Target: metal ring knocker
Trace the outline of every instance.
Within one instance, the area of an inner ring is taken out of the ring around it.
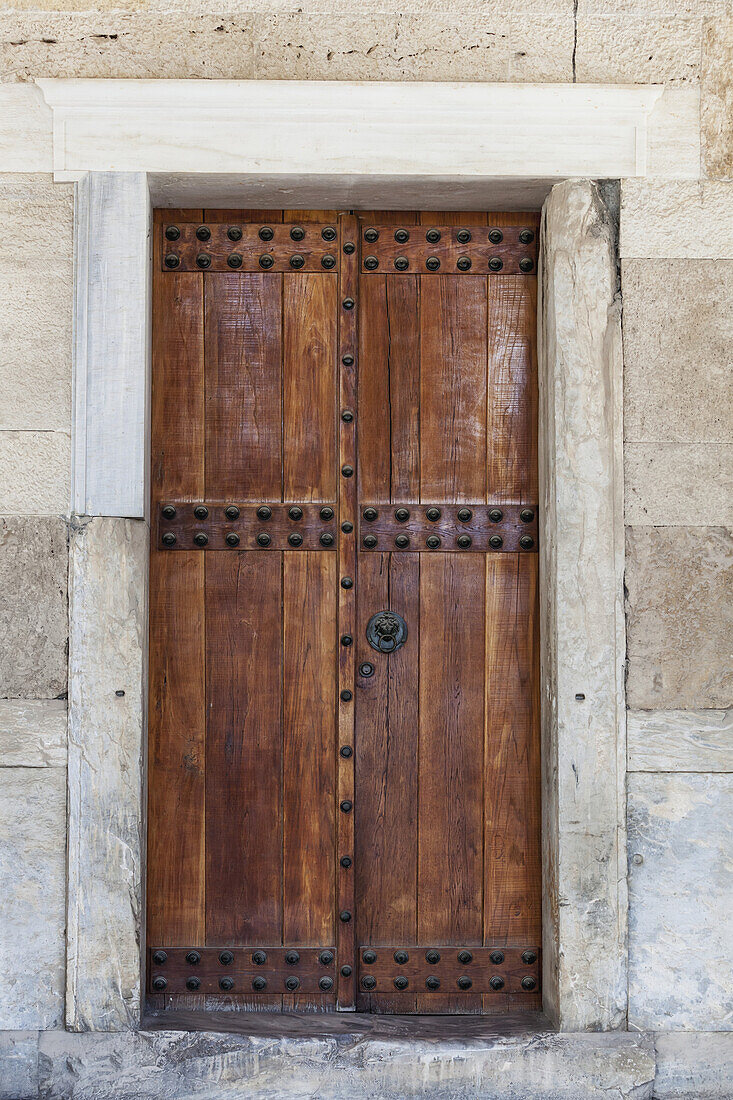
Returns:
[[[405,643],[408,633],[407,625],[404,619],[398,614],[389,610],[383,610],[372,616],[366,628],[366,637],[371,647],[380,653],[389,654],[396,651]]]

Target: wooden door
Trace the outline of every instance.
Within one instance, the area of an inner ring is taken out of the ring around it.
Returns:
[[[158,1007],[232,1005],[242,1009],[443,1013],[507,1012],[539,1006],[540,905],[537,558],[536,215],[166,210],[155,217],[147,932],[149,996]]]

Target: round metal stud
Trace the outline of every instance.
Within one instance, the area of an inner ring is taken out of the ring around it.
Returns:
[[[194,509],[194,515],[197,519],[202,520],[206,519],[209,514],[208,508],[204,505],[197,505]]]
[[[257,535],[257,541],[258,545],[265,547],[269,546],[271,542],[270,535],[264,532],[262,532]]]
[[[346,366],[350,366],[354,364],[354,356],[349,354],[342,356],[342,363]]]
[[[334,541],[334,537],[330,532],[326,532],[320,535],[320,543],[324,546],[329,546],[333,545]]]
[[[410,511],[406,508],[397,508],[394,514],[396,519],[400,522],[406,522],[410,517]]]
[[[522,952],[521,958],[522,962],[526,965],[530,965],[534,964],[537,960],[537,954],[534,950],[528,949]]]
[[[170,520],[174,519],[176,515],[176,508],[172,505],[165,505],[161,510],[162,515],[165,519]]]
[[[457,516],[458,520],[464,523],[466,523],[470,521],[472,517],[472,513],[471,509],[466,508],[462,508],[458,510]]]
[[[187,953],[185,957],[186,962],[190,965],[198,965],[201,960],[201,956],[198,951],[192,950]]]
[[[462,549],[466,549],[471,546],[472,542],[471,535],[463,534],[458,537],[457,541],[457,545]]]
[[[363,515],[363,519],[368,522],[374,522],[378,517],[378,510],[372,507],[369,507],[364,510]]]
[[[327,226],[322,229],[321,234],[323,240],[329,242],[333,241],[337,238],[337,233],[336,229],[330,226]]]
[[[351,746],[345,745],[340,749],[340,755],[344,758],[351,758],[353,754],[353,750]],[[353,698],[352,697],[352,693],[349,691],[345,693],[343,691],[341,694],[343,699],[344,694],[348,694],[349,699]]]
[[[345,702],[350,702],[354,695],[350,689],[345,689],[341,691],[340,696],[341,700]],[[341,751],[341,755],[345,757],[349,756],[353,753],[349,746],[344,746]]]
[[[180,232],[179,227],[172,225],[166,227],[165,232],[165,238],[170,241],[174,241],[180,239]]]
[[[435,256],[431,256],[426,259],[425,264],[426,268],[431,271],[435,271],[439,269],[441,265],[440,259]]]
[[[274,233],[273,229],[269,226],[261,227],[258,233],[259,238],[263,241],[270,241],[273,239]]]
[[[200,987],[201,983],[199,977],[192,976],[187,979],[185,984],[187,989],[190,991],[197,991]]]
[[[462,244],[465,244],[471,241],[472,237],[471,232],[467,229],[459,229],[456,235],[457,241]]]
[[[343,300],[343,308],[347,310],[352,310],[355,305],[355,301],[352,297],[348,297]]]
[[[500,271],[503,266],[503,261],[498,257],[491,257],[488,262],[488,266],[491,271]]]
[[[427,978],[425,983],[427,988],[432,991],[434,991],[440,988],[440,980],[436,977],[431,975]]]
[[[257,508],[257,515],[259,519],[265,521],[270,519],[272,515],[272,509],[268,506],[264,505]]]
[[[160,966],[164,965],[167,960],[167,953],[163,950],[158,950],[153,953],[152,958],[155,965]]]
[[[377,960],[377,956],[376,952],[370,949],[366,949],[368,950],[364,950],[362,957],[364,964],[369,965],[373,965]]]
[[[288,510],[288,515],[291,520],[296,521],[302,519],[303,514],[303,510],[298,506],[293,506]]]
[[[377,257],[371,255],[364,258],[364,268],[367,270],[372,271],[377,269],[379,265],[379,262]]]
[[[441,238],[441,232],[437,229],[429,229],[426,233],[426,241],[433,244],[438,242]]]
[[[537,984],[536,979],[530,975],[525,975],[521,980],[521,986],[524,990],[529,991],[534,990]]]
[[[463,950],[458,953],[458,961],[463,965],[468,965],[473,961],[473,957],[471,951]]]
[[[223,950],[219,955],[219,961],[222,965],[227,966],[231,965],[234,960],[234,955],[232,951],[228,950]]]
[[[456,263],[457,268],[462,271],[467,271],[471,269],[472,263],[470,257],[464,256],[459,257]]]
[[[406,549],[410,545],[410,541],[408,536],[404,535],[400,535],[395,538],[395,544],[398,548],[402,549]]]
[[[232,521],[238,519],[240,515],[240,511],[238,507],[233,505],[226,506],[225,513],[226,518]]]
[[[326,992],[332,989],[333,985],[333,979],[327,976],[324,976],[319,979],[319,987],[322,991]]]
[[[346,964],[340,968],[341,975],[348,978],[352,975],[353,971],[351,965]]]
[[[505,983],[503,978],[498,975],[494,975],[489,979],[489,984],[492,989],[496,991],[500,990],[504,987]]]
[[[493,244],[500,244],[503,240],[503,234],[501,230],[497,228],[493,228],[489,230],[488,237],[489,241]]]
[[[294,975],[290,975],[285,981],[285,987],[289,992],[293,992],[297,990],[300,986],[300,979]]]
[[[519,267],[522,272],[527,273],[532,271],[534,267],[534,263],[532,259],[528,257],[522,257],[519,262]]]
[[[219,980],[219,987],[222,991],[226,992],[231,991],[234,987],[234,979],[228,976],[225,976]]]
[[[174,253],[168,253],[165,257],[164,263],[166,267],[170,269],[174,269],[178,267],[180,263],[180,259],[178,255]]]
[[[426,545],[431,549],[436,549],[440,547],[441,543],[441,539],[436,535],[429,535],[426,540]]]
[[[298,242],[303,240],[305,237],[305,230],[301,227],[297,226],[293,226],[290,230],[290,238],[294,241]]]
[[[426,952],[425,956],[426,960],[429,964],[434,965],[439,962],[441,957],[439,952],[435,949],[431,949]]]
[[[172,532],[167,532],[163,534],[161,541],[165,546],[171,546],[175,544],[177,540],[176,535]]]
[[[203,532],[197,532],[193,540],[196,545],[201,547],[207,545],[209,540],[207,534]]]
[[[304,257],[299,254],[295,254],[291,256],[289,261],[290,267],[297,270],[303,268],[305,261]]]
[[[459,989],[464,990],[469,990],[472,986],[472,980],[467,976],[461,976],[457,982]]]
[[[532,230],[524,229],[519,232],[518,238],[521,244],[527,244],[531,243],[534,239],[535,234]]]
[[[343,249],[344,254],[351,255],[355,252],[355,246],[352,242],[348,242],[344,244]]]
[[[228,228],[227,237],[232,241],[240,241],[243,235],[240,227],[236,226],[232,226]]]
[[[319,516],[324,521],[328,521],[334,518],[334,510],[329,506],[325,506],[320,509]]]
[[[324,269],[329,270],[334,268],[336,264],[336,258],[332,255],[328,254],[321,257],[321,265]]]
[[[407,978],[403,976],[399,976],[394,979],[394,984],[395,988],[399,990],[403,990],[407,988],[409,983]]]
[[[394,261],[394,265],[395,269],[402,271],[409,269],[409,261],[406,257],[402,256],[397,256]]]
[[[409,960],[409,956],[408,952],[403,949],[399,949],[395,951],[393,957],[395,962],[399,965],[405,965]]]
[[[234,532],[230,532],[226,534],[225,539],[226,543],[230,546],[237,546],[240,542],[240,538],[238,534]]]
[[[346,423],[351,423],[354,419],[354,414],[351,410],[346,409],[342,412],[341,417],[342,421]]]
[[[376,536],[372,535],[366,535],[363,540],[363,544],[366,548],[371,549],[377,546],[378,540]]]
[[[353,467],[347,464],[343,466],[341,471],[343,476],[347,478],[353,476],[354,471]]]
[[[259,266],[264,269],[268,269],[272,267],[274,262],[273,258],[270,254],[265,254],[260,256],[259,261]]]
[[[361,983],[362,987],[366,990],[373,990],[376,986],[376,980],[373,976],[367,975],[362,978]]]
[[[435,507],[429,507],[426,512],[426,518],[432,522],[439,520],[441,516],[441,512],[439,508]]]
[[[292,532],[288,537],[288,543],[292,546],[297,547],[301,546],[303,542],[303,538],[301,534],[296,532]]]
[[[349,800],[342,800],[340,804],[340,808],[342,812],[346,814],[350,813],[353,808],[353,803]]]
[[[345,856],[341,858],[340,863],[341,867],[345,869],[350,869],[352,865],[352,860],[350,856]]]
[[[211,233],[210,229],[206,226],[199,226],[196,230],[196,236],[198,240],[203,241],[208,241],[211,237]]]
[[[525,550],[530,550],[534,545],[534,540],[532,536],[528,535],[524,535],[519,538],[520,547]]]
[[[378,240],[379,236],[379,231],[374,228],[367,228],[364,233],[364,238],[367,242],[372,243]]]
[[[264,977],[258,976],[253,979],[252,983],[252,987],[254,991],[259,992],[265,990],[267,986],[267,982]]]
[[[349,534],[353,532],[354,528],[352,522],[346,521],[341,525],[341,529],[343,533]]]
[[[285,956],[285,960],[288,965],[295,965],[299,963],[300,959],[299,953],[295,950],[289,950]]]
[[[500,522],[503,518],[503,510],[496,508],[492,508],[488,514],[490,520],[496,523]]]
[[[350,911],[346,910],[342,910],[339,915],[340,919],[343,923],[348,923],[352,920],[352,915]]]
[[[208,254],[204,253],[199,253],[196,258],[196,263],[199,268],[204,269],[208,269],[211,265],[211,258]]]
[[[341,640],[341,645],[347,647],[353,644],[353,637],[349,634],[345,634],[341,636],[340,642]]]
[[[156,992],[160,992],[164,991],[167,987],[168,983],[166,978],[162,976],[156,976],[153,980],[152,984],[153,988]]]
[[[396,242],[401,243],[405,243],[409,240],[410,234],[406,229],[401,228],[396,230],[394,234],[394,238]]]
[[[231,253],[227,259],[227,263],[230,268],[237,269],[242,266],[242,256],[238,253]]]
[[[353,588],[353,579],[348,576],[344,576],[341,580],[340,584],[342,588],[347,589],[347,590]]]
[[[499,950],[494,950],[490,952],[489,958],[491,962],[495,965],[501,965],[504,961],[505,956],[503,952]]]
[[[489,545],[494,549],[499,549],[503,544],[503,538],[499,535],[492,535],[489,539]]]
[[[256,965],[264,965],[267,960],[267,956],[265,952],[261,950],[253,951],[252,958],[252,962]]]
[[[534,511],[530,509],[522,509],[520,513],[520,520],[525,523],[531,523],[534,519]]]
[[[375,670],[372,664],[368,662],[363,662],[359,667],[359,672],[362,677],[367,678],[373,676]]]

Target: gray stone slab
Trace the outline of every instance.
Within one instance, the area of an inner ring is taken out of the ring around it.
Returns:
[[[628,797],[629,893],[629,1027],[643,1029],[733,1030],[733,988],[729,963],[733,932],[733,775],[648,774],[636,773],[629,776]]]
[[[622,261],[624,360],[624,433],[627,442],[690,442],[733,443],[733,387],[731,383],[731,348],[733,344],[733,260],[649,260],[631,259]]]
[[[172,1032],[141,1032],[112,1035],[46,1033],[39,1038],[40,1096],[45,1100],[204,1100],[287,1100],[310,1097],[319,1100],[409,1100],[475,1100],[480,1096],[496,1100],[624,1100],[651,1100],[654,1072],[653,1043],[649,1037],[619,1033],[597,1034],[540,1034],[529,1038],[445,1043],[369,1041],[354,1036],[317,1040],[259,1039],[212,1033]]]
[[[718,181],[642,178],[622,180],[619,252],[622,258],[688,259],[733,259],[733,185]]]
[[[3,885],[0,895],[0,973],[2,977],[2,996],[0,1000],[0,1029],[38,1029],[59,1027],[63,1020],[65,951],[64,946],[66,855],[66,773],[64,768],[14,768],[0,768],[0,881]]]
[[[0,697],[34,698],[55,698],[66,693],[68,624],[67,609],[67,578],[68,560],[66,523],[60,518],[20,517],[0,518]]]
[[[38,1036],[36,1032],[16,1031],[0,1031],[0,1100],[38,1100]]]
[[[733,1091],[733,1033],[705,1033],[671,1032],[658,1034],[656,1038],[657,1067],[654,1094],[656,1100],[729,1100]]]
[[[661,711],[630,711],[627,716],[627,754],[629,770],[659,772],[672,771],[695,772],[733,772],[733,710],[665,710]]]
[[[730,530],[717,527],[642,527],[627,528],[626,582],[627,594],[627,697],[630,708],[650,710],[659,709],[727,708],[733,704],[733,662],[730,655],[733,636],[733,537]]]
[[[71,616],[69,720],[68,891],[67,1026],[73,1029],[113,1030],[137,1025],[140,1014],[140,958],[142,937],[142,871],[144,674],[146,654],[148,530],[144,521],[100,518],[87,521],[73,533],[70,567],[70,608]]]
[[[624,450],[625,488],[625,520],[628,525],[642,524],[688,526],[733,526],[733,444],[705,443],[626,443]]]
[[[0,699],[0,767],[33,767],[66,766],[67,725],[67,708],[65,700],[16,700]]]

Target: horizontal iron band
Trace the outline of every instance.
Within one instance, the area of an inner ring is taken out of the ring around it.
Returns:
[[[395,224],[366,227],[362,235],[361,269],[363,274],[464,274],[482,275],[503,274],[537,275],[538,232],[535,226],[501,227],[408,226]],[[376,234],[378,238],[370,240]]]
[[[340,254],[335,223],[304,223],[298,226],[288,223],[265,225],[261,223],[190,223],[176,222],[162,227],[162,269],[169,272],[186,271],[230,272],[237,271],[264,273],[302,272],[327,274],[339,270]],[[323,232],[336,231],[332,239],[324,239]],[[302,238],[294,239],[291,234],[297,230],[303,232]],[[166,234],[179,233],[172,239]],[[265,230],[265,239],[259,236]]]
[[[538,506],[534,504],[457,504],[404,502],[388,504],[361,504],[359,528],[359,550],[370,552],[493,552],[518,553],[536,552],[538,548]]]
[[[149,949],[148,988],[151,993],[180,994],[196,993],[238,995],[304,993],[310,995],[328,994],[335,990],[336,970],[335,947],[205,947],[170,948],[157,946]]]
[[[511,947],[434,946],[417,947],[393,946],[360,946],[359,951],[359,988],[363,992],[386,993],[401,989],[416,992],[496,993],[531,994],[539,991],[541,953],[538,946],[526,945]]]
[[[155,505],[156,529],[156,546],[162,550],[329,550],[335,550],[337,543],[336,502],[274,502],[250,503],[164,500]]]

